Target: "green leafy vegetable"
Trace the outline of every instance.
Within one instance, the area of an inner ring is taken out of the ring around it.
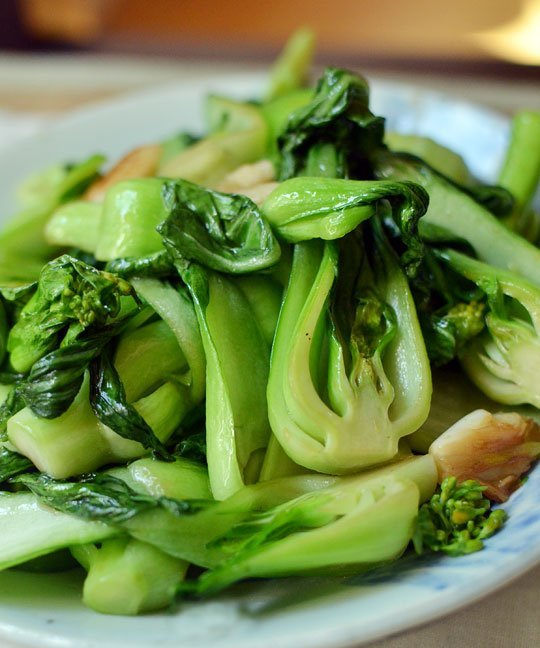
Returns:
[[[61,512],[72,514],[86,520],[100,520],[112,525],[120,524],[143,512],[157,508],[162,508],[176,516],[192,515],[208,507],[208,502],[196,500],[182,501],[164,497],[156,498],[136,492],[120,479],[105,473],[103,474],[91,474],[82,478],[76,482],[72,482],[55,480],[44,474],[30,474],[13,477],[12,482],[24,485],[39,497],[42,502]]]
[[[0,485],[11,477],[30,470],[33,466],[32,462],[22,455],[16,452],[11,451],[3,446],[0,450]]]
[[[37,415],[46,418],[54,418],[66,411],[73,401],[80,389],[83,381],[84,374],[92,360],[100,355],[103,349],[113,337],[117,335],[121,329],[123,321],[115,325],[103,328],[96,333],[85,333],[81,335],[72,343],[52,351],[33,364],[28,376],[19,382],[15,387],[13,391],[12,403],[21,405],[25,404]]]
[[[251,307],[242,292],[233,282],[221,275],[204,269],[196,264],[185,264],[181,258],[176,265],[192,296],[199,324],[206,357],[206,451],[212,492],[216,499],[224,499],[243,486],[254,472],[258,476],[258,468],[270,434],[266,397],[266,389],[269,367],[269,350]],[[241,329],[242,337],[237,338]]]
[[[538,186],[540,178],[540,112],[520,111],[512,118],[511,138],[499,176],[499,183],[511,192],[515,199],[514,210],[504,222],[512,229],[531,241],[537,241],[540,231],[540,221],[531,204]]]
[[[228,557],[214,569],[203,574],[196,583],[182,583],[179,588],[181,593],[204,595],[212,594],[239,580],[254,577],[271,577],[314,572],[327,573],[349,569],[357,570],[363,566],[394,558],[404,550],[411,537],[418,504],[418,489],[412,481],[383,479],[371,484],[350,482],[304,495],[265,512],[252,515],[213,541]]]
[[[68,255],[64,255],[46,264],[40,275],[36,291],[22,309],[18,318],[10,332],[8,340],[8,349],[11,363],[16,371],[26,372],[40,359],[66,341],[75,339],[86,329],[95,330],[112,323],[119,316],[121,305],[121,298],[132,293],[131,286],[125,281],[109,273],[102,272]]]
[[[2,283],[9,281],[24,282],[33,281],[37,276],[41,267],[51,256],[52,249],[44,238],[43,229],[52,212],[60,205],[77,197],[97,176],[99,170],[106,159],[99,155],[94,155],[80,163],[74,164],[57,165],[32,177],[21,187],[20,194],[23,201],[23,210],[8,222],[0,235],[0,278]],[[20,256],[24,256],[24,263],[20,263]]]
[[[318,83],[313,100],[305,106],[299,108],[290,115],[285,129],[278,139],[278,145],[281,157],[280,170],[280,179],[284,180],[300,175],[305,175],[304,171],[310,152],[314,146],[319,146],[323,143],[328,143],[335,148],[338,159],[339,177],[357,178],[366,176],[367,158],[372,149],[382,145],[384,130],[384,119],[373,115],[369,108],[369,90],[367,82],[361,77],[348,71],[335,68],[327,68]]]
[[[428,359],[407,282],[380,229],[367,246],[352,246],[338,267],[338,248],[332,243],[306,242],[296,246],[291,275],[277,329],[272,354],[268,390],[269,416],[273,432],[286,452],[296,463],[319,471],[337,474],[350,472],[391,459],[397,452],[399,439],[417,429],[429,413],[431,382]],[[332,296],[337,273],[339,282]]]
[[[314,33],[306,27],[298,30],[290,37],[277,60],[276,60],[270,73],[269,86],[266,95],[266,100],[272,100],[288,94],[302,86],[306,81],[313,56],[315,41]]]
[[[269,226],[254,203],[248,197],[206,190],[186,181],[165,182],[163,193],[169,216],[158,228],[169,252],[173,247],[177,254],[188,260],[195,261],[215,270],[231,273],[243,273],[263,270],[276,264],[280,255],[280,247]]]
[[[145,447],[154,451],[163,458],[168,458],[170,455],[164,446],[138,411],[127,402],[125,391],[117,371],[110,361],[108,353],[105,349],[90,365],[90,401],[93,409],[98,419],[122,437],[139,442]]]
[[[408,181],[420,184],[429,193],[429,206],[419,225],[421,235],[425,226],[442,228],[455,237],[466,241],[480,259],[494,266],[511,270],[540,285],[540,250],[509,229],[491,213],[470,196],[462,191],[419,159],[407,155],[378,150],[372,157],[376,178],[398,181]]]
[[[486,297],[483,333],[472,338],[470,343],[464,346],[458,356],[471,379],[489,396],[498,402],[511,404],[528,403],[540,408],[540,393],[536,385],[536,367],[540,366],[540,287],[512,272],[494,267],[452,250],[445,250],[439,254],[454,272],[459,273],[476,284]]]
[[[423,249],[417,233],[419,219],[425,214],[429,200],[425,191],[414,183],[364,181],[323,178],[293,178],[280,184],[265,201],[262,208],[263,213],[284,240],[296,242],[317,238],[328,240],[340,238],[352,231],[362,222],[378,214],[382,215],[381,202],[388,201],[392,207],[392,216],[405,248],[402,263],[409,273],[413,273],[422,255]]]

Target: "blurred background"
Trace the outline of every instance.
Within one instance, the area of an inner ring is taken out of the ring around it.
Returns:
[[[292,31],[300,26],[310,26],[318,35],[317,62],[348,66],[382,76],[390,76],[449,90],[474,100],[483,99],[495,106],[510,111],[524,103],[536,108],[540,82],[540,0],[376,0],[250,0],[13,0],[0,0],[0,108],[44,111],[68,108],[125,90],[175,79],[190,66],[198,65],[200,70],[261,66],[269,64]],[[498,82],[505,84],[504,98]]]
[[[243,57],[247,54],[263,59],[272,54],[295,28],[306,23],[319,34],[321,50],[338,56],[373,62],[400,62],[419,63],[451,61],[458,62],[502,61],[530,65],[540,64],[540,0],[411,0],[400,2],[393,0],[273,0],[269,1],[227,0],[74,0],[3,0],[3,5],[12,11],[11,21],[2,20],[3,47],[46,48],[67,47],[126,52],[141,51],[170,55]]]

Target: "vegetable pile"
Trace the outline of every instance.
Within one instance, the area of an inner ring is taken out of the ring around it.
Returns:
[[[408,548],[459,555],[476,551],[504,523],[505,513],[489,501],[505,501],[540,452],[540,429],[520,413],[472,412],[437,439],[427,425],[432,399],[432,368],[458,365],[489,398],[502,405],[540,407],[540,280],[539,219],[531,206],[540,175],[540,114],[518,113],[498,186],[488,186],[473,178],[459,156],[428,139],[385,132],[385,119],[370,112],[368,83],[359,74],[328,67],[314,88],[303,85],[314,42],[304,30],[293,37],[273,69],[269,88],[263,100],[242,102],[212,95],[207,102],[207,133],[200,138],[186,133],[134,150],[106,173],[102,156],[51,168],[29,179],[19,191],[23,207],[0,235],[0,569],[71,569],[77,561],[86,571],[84,602],[101,613],[132,614],[159,609],[181,596],[207,596],[245,578],[354,573],[400,556]]]

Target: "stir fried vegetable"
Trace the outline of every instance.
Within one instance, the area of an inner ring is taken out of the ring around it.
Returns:
[[[304,30],[295,36],[275,66],[264,100],[242,102],[215,95],[208,99],[206,133],[179,135],[135,149],[103,175],[100,155],[74,165],[56,165],[28,181],[21,190],[22,209],[0,236],[0,569],[39,559],[41,567],[52,566],[56,550],[69,551],[87,573],[83,595],[85,604],[103,613],[136,614],[166,607],[179,597],[208,596],[246,578],[355,573],[414,549],[458,555],[478,550],[506,519],[503,510],[490,511],[490,499],[506,500],[538,454],[539,426],[518,414],[477,413],[464,418],[434,442],[422,426],[430,422],[432,368],[457,360],[476,384],[497,403],[539,405],[540,260],[533,198],[540,173],[537,157],[525,155],[528,138],[538,137],[540,118],[531,112],[517,117],[498,188],[475,180],[461,157],[428,139],[385,132],[384,118],[371,112],[368,81],[351,71],[328,67],[313,88],[307,80],[314,36]]]

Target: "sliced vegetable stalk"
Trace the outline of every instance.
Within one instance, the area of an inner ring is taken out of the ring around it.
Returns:
[[[81,520],[74,516],[45,508],[34,494],[21,492],[19,493],[0,493],[0,523],[2,527],[0,538],[0,570],[9,568],[40,556],[46,555],[64,547],[92,542],[98,542],[121,533],[117,529],[102,522]]]
[[[195,308],[188,292],[185,288],[175,288],[167,282],[155,279],[138,277],[130,280],[138,296],[156,312],[170,328],[174,335],[187,364],[187,369],[182,375],[180,382],[188,387],[191,403],[195,406],[202,402],[206,389],[206,363],[205,352]]]
[[[136,492],[133,474],[127,475],[130,470],[116,469],[117,479],[106,475],[90,477],[76,482],[58,482],[41,475],[26,476],[22,479],[44,502],[62,512],[68,512],[86,520],[99,520],[121,528],[132,537],[152,545],[171,555],[201,566],[215,568],[231,558],[231,545],[217,540],[227,537],[235,526],[255,523],[266,538],[272,536],[272,523],[274,516],[271,510],[310,493],[343,486],[344,506],[351,502],[350,493],[379,488],[389,482],[413,484],[417,502],[429,500],[436,487],[437,473],[433,459],[429,456],[411,458],[358,476],[343,478],[317,474],[304,475],[265,482],[242,488],[230,498],[221,502],[200,499],[176,500],[161,496],[161,490],[153,490],[154,498]],[[269,515],[257,522],[258,514],[270,511]],[[287,534],[287,525],[280,528],[280,535]],[[169,464],[171,472],[176,470],[175,464]],[[243,543],[246,539],[243,533],[238,539]],[[155,484],[155,480],[149,478],[146,484]],[[181,464],[177,467],[183,472],[185,466]]]
[[[148,544],[125,537],[105,539],[99,546],[91,545],[74,546],[70,551],[88,572],[83,587],[83,604],[100,613],[118,615],[135,615],[154,611],[165,608],[172,603],[189,566],[187,562],[171,556]]]
[[[515,272],[535,283],[540,284],[540,250],[517,234],[511,231],[493,215],[470,196],[461,191],[418,159],[403,155],[380,151],[372,158],[377,177],[389,180],[414,182],[420,184],[429,193],[429,208],[420,223],[421,234],[425,224],[437,226],[469,243],[479,258],[489,264]]]
[[[214,187],[229,173],[240,165],[257,161],[264,157],[267,149],[268,125],[259,107],[252,104],[228,100],[220,103],[218,109],[214,111],[211,123],[212,133],[162,162],[157,172],[160,177],[179,178],[208,187]]]
[[[88,253],[94,253],[98,244],[102,210],[102,204],[80,200],[76,200],[62,205],[53,212],[44,229],[44,236],[48,244],[65,248],[75,247]]]
[[[259,463],[270,434],[265,392],[269,365],[269,350],[248,301],[237,287],[228,279],[194,264],[183,263],[178,261],[179,270],[192,295],[200,327],[207,362],[206,383],[207,388],[206,405],[207,460],[213,495],[217,499],[225,499],[244,485],[250,475],[257,474],[258,469],[249,464]]]
[[[315,41],[314,33],[305,27],[296,31],[289,39],[280,55],[274,64],[270,72],[269,84],[266,95],[267,101],[286,95],[302,87],[307,80],[307,76],[312,63]]]
[[[214,541],[229,557],[214,569],[203,574],[195,585],[188,583],[179,590],[204,595],[217,592],[244,578],[287,576],[310,573],[353,573],[375,563],[396,559],[406,548],[412,536],[414,523],[418,511],[419,495],[417,486],[411,481],[387,479],[374,485],[342,484],[302,496],[261,514],[251,516]]]
[[[540,408],[540,391],[537,387],[536,375],[540,368],[540,288],[535,284],[510,271],[494,267],[453,250],[447,249],[441,253],[441,257],[451,269],[475,283],[486,296],[485,329],[463,348],[459,356],[462,364],[472,381],[493,400],[507,404],[529,403]]]
[[[537,241],[540,230],[540,219],[531,207],[531,203],[538,188],[540,177],[540,112],[522,111],[513,116],[510,143],[498,178],[499,184],[509,190],[515,198],[515,204],[512,214],[504,221],[509,227],[531,241]]]
[[[354,300],[353,321],[345,326],[343,320],[347,316],[338,293],[335,311],[328,307],[338,268],[338,255],[335,245],[315,242],[298,244],[273,347],[268,388],[269,415],[272,429],[283,449],[297,464],[323,472],[342,474],[389,460],[397,454],[399,438],[413,432],[424,422],[429,411],[431,380],[428,359],[407,282],[387,244],[379,235],[374,238],[375,251],[370,259],[371,269],[356,278],[350,277],[336,289]],[[357,258],[360,253],[357,249],[352,256]],[[327,353],[327,363],[320,362]]]
[[[93,544],[81,545],[72,548],[72,553],[88,572],[83,589],[83,602],[92,609],[107,614],[137,614],[165,608],[173,602],[178,586],[185,576],[188,566],[186,561],[173,557],[146,543],[127,537],[121,537],[103,541],[97,546]],[[142,459],[132,463],[125,469],[113,470],[137,492],[158,497],[192,498],[201,499],[211,498],[207,473],[203,468],[188,461],[163,462],[152,459]]]
[[[78,164],[58,165],[31,177],[20,189],[19,194],[24,209],[7,223],[0,234],[0,266],[2,282],[12,279],[32,279],[36,277],[35,271],[46,261],[52,250],[44,238],[43,230],[47,221],[54,209],[60,205],[76,198],[96,176],[104,161],[103,156],[95,155]],[[20,273],[26,265],[23,277]],[[25,258],[21,263],[21,256]]]
[[[107,190],[104,200],[98,236],[95,249],[95,255],[98,260],[105,261],[126,257],[137,257],[159,252],[162,248],[161,240],[156,230],[157,225],[166,218],[167,214],[162,195],[164,180],[157,178],[141,178],[118,182]]]

